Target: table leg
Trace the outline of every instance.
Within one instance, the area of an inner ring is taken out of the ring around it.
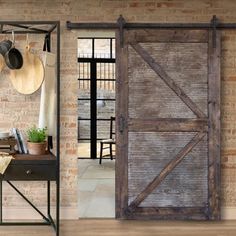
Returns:
[[[49,217],[51,213],[50,209],[51,207],[51,206],[50,202],[51,204],[50,193],[50,181],[47,181],[47,213]]]
[[[60,232],[60,185],[59,181],[57,181],[56,186],[56,236],[59,236]]]
[[[0,178],[0,223],[2,223],[2,203],[3,205],[2,200],[2,181]]]

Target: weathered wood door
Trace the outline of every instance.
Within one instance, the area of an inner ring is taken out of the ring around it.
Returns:
[[[117,136],[116,181],[116,217],[123,219],[202,219],[211,220],[220,218],[220,35],[218,31],[200,30],[126,29],[123,33],[123,41],[117,32],[117,89],[116,118]]]

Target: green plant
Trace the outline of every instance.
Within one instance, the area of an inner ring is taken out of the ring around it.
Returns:
[[[28,140],[29,142],[38,143],[44,142],[46,139],[47,134],[46,136],[46,134],[47,128],[36,128],[36,126],[35,126],[31,127],[31,128],[27,130]]]

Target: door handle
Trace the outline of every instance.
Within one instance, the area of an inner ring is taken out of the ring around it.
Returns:
[[[33,173],[31,169],[27,170],[26,173],[27,175],[31,175]]]

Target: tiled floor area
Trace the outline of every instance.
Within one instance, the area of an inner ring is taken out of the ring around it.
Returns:
[[[79,199],[78,204],[79,218],[115,218],[115,161],[107,160],[103,160],[102,165],[99,165],[99,160],[79,159],[78,162],[79,167],[78,194]]]

